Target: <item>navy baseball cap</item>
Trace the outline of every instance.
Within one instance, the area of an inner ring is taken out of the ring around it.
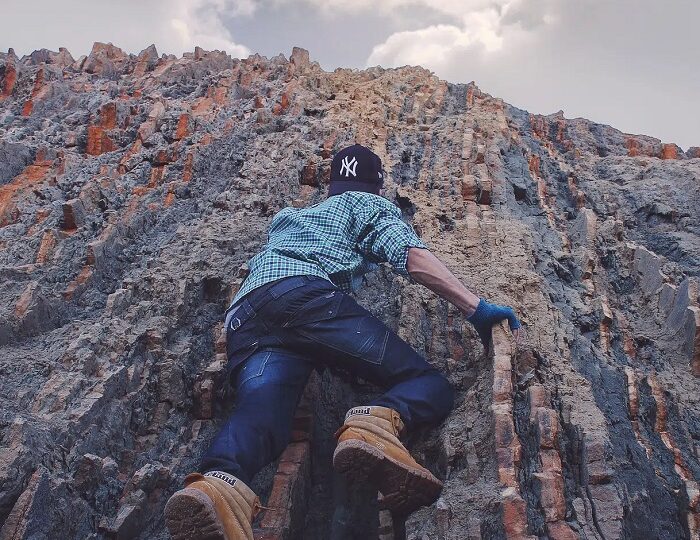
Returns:
[[[331,175],[328,196],[336,195],[348,191],[361,191],[378,194],[383,185],[384,175],[381,160],[378,155],[362,145],[356,144],[342,149],[335,154],[331,164]]]

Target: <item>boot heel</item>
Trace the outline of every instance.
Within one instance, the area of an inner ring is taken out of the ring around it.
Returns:
[[[443,484],[428,471],[409,467],[385,455],[382,451],[363,441],[357,440],[347,440],[338,444],[334,453],[333,460],[334,469],[345,476],[351,481],[367,481],[375,484],[384,497],[384,505],[393,512],[403,515],[408,515],[420,507],[432,504],[439,496]]]
[[[185,488],[173,495],[167,503],[164,511],[166,524],[173,540],[226,540],[224,529],[219,521],[212,503],[207,495],[196,489]]]
[[[350,440],[339,443],[335,450],[333,458],[333,465],[335,470],[347,476],[351,480],[355,479],[362,480],[372,479],[375,472],[384,458],[383,453],[369,444],[358,440]]]

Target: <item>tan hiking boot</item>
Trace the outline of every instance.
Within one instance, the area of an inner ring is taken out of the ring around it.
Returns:
[[[354,407],[347,412],[344,424],[335,434],[338,442],[333,458],[333,465],[337,471],[350,476],[357,476],[369,479],[376,483],[383,496],[382,506],[389,509],[394,513],[407,515],[420,507],[432,504],[438,497],[443,485],[432,473],[417,463],[398,439],[404,428],[403,423],[398,412],[389,408],[378,406]]]
[[[259,499],[248,486],[234,476],[220,471],[212,471],[204,474],[192,473],[185,478],[185,488],[172,495],[165,506],[165,520],[173,540],[253,540],[252,522],[261,507]]]

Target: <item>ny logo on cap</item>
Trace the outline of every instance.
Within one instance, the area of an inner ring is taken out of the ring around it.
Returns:
[[[346,178],[351,174],[356,178],[356,172],[357,161],[354,156],[350,161],[348,157],[349,156],[345,156],[342,161],[341,169],[339,174],[342,175],[344,170]]]

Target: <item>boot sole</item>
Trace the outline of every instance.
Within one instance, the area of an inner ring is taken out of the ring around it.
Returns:
[[[441,482],[429,472],[413,468],[393,459],[377,448],[363,441],[357,440],[349,440],[338,443],[333,458],[333,465],[336,470],[352,479],[369,480],[377,484],[379,490],[383,496],[382,506],[396,514],[407,515],[423,506],[429,506],[438,498],[443,486]]]
[[[213,504],[209,497],[204,493],[196,489],[186,488],[177,492],[168,500],[164,511],[166,525],[173,540],[234,540],[226,537],[223,527],[218,518]]]

